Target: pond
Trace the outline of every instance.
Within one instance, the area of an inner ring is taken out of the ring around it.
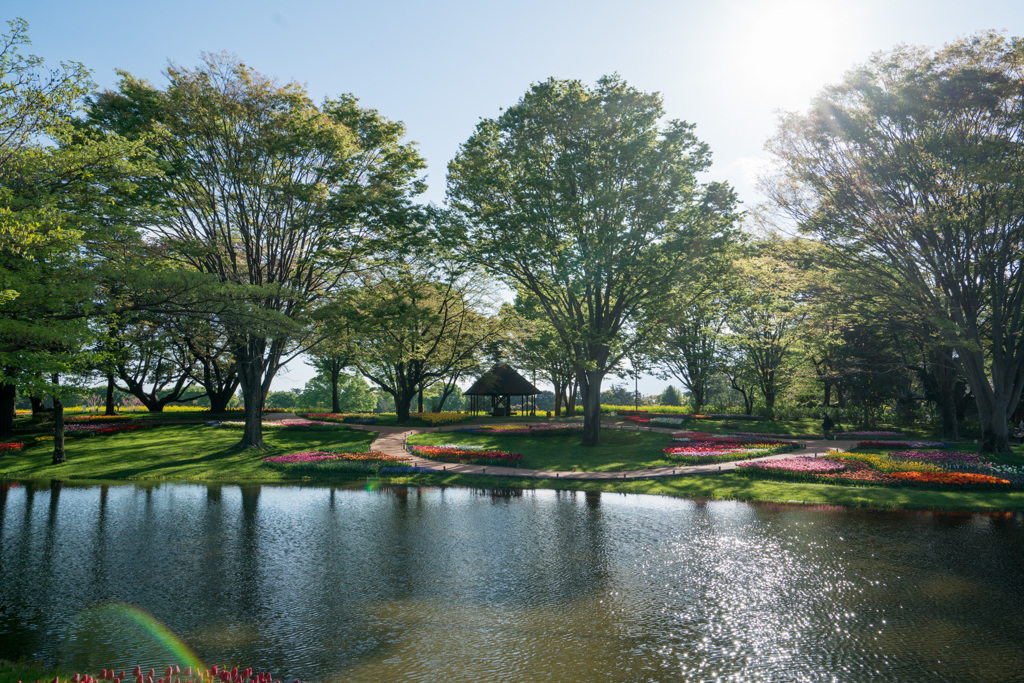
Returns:
[[[89,673],[141,663],[161,669],[180,648],[161,628],[139,617],[138,607],[174,632],[206,664],[253,666],[284,680],[336,681],[529,680],[662,681],[676,680],[1003,681],[1019,678],[1024,662],[1024,516],[891,513],[728,502],[704,502],[638,495],[417,488],[353,490],[325,487],[183,485],[87,487],[0,482],[0,657],[39,659]]]

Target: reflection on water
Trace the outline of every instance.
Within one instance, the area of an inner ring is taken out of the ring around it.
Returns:
[[[398,488],[358,491],[316,487],[189,485],[81,487],[56,482],[51,485],[0,483],[0,658],[25,656],[88,671],[141,663],[161,668],[170,655],[155,637],[104,605],[124,602],[144,609],[179,634],[207,664],[238,664],[269,670],[283,680],[652,680],[1013,680],[1024,667],[1024,520],[1019,516],[878,513],[592,493]]]

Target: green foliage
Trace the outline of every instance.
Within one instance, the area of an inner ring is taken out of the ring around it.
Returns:
[[[339,377],[339,405],[341,413],[352,413],[371,412],[377,407],[377,401],[366,381],[362,377],[343,373]],[[330,410],[332,403],[330,377],[320,374],[309,380],[296,399],[294,405],[303,410]]]
[[[124,72],[117,92],[104,92],[93,99],[89,112],[93,123],[132,136],[150,136],[152,148],[168,172],[151,190],[166,197],[169,218],[151,227],[176,262],[216,280],[220,287],[209,289],[209,298],[222,304],[212,312],[224,331],[238,367],[249,426],[242,441],[248,447],[261,447],[259,412],[273,378],[289,354],[316,340],[304,338],[310,309],[340,286],[344,277],[380,252],[392,250],[418,221],[408,198],[424,189],[418,174],[425,164],[412,144],[403,143],[404,127],[362,107],[350,94],[315,105],[299,83],[281,85],[224,55],[208,55],[196,70],[173,65],[167,69],[168,85],[163,91]]]
[[[1008,451],[1007,425],[1024,388],[1024,238],[1024,134],[1020,122],[1024,106],[1019,95],[1024,84],[1024,40],[989,32],[958,40],[934,52],[906,46],[876,56],[837,85],[824,89],[806,115],[788,115],[769,146],[780,161],[779,176],[769,190],[781,209],[829,247],[832,260],[862,282],[865,290],[903,311],[930,344],[950,347],[975,393],[989,450]]]
[[[682,406],[682,397],[678,390],[673,385],[668,385],[659,398],[659,404],[663,406]]]
[[[725,184],[699,185],[696,175],[711,166],[709,148],[697,139],[690,124],[674,120],[659,128],[662,109],[660,96],[634,90],[617,76],[605,76],[591,89],[576,81],[550,80],[534,85],[519,102],[496,119],[482,120],[448,168],[448,197],[453,207],[467,220],[453,226],[465,232],[464,243],[475,261],[488,264],[536,299],[551,324],[580,384],[585,407],[584,442],[598,444],[601,381],[645,335],[623,333],[643,328],[671,298],[671,292],[688,273],[700,270],[701,258],[718,249],[718,241],[732,222],[736,197]]]

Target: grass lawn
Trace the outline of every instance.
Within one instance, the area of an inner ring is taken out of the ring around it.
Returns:
[[[319,448],[342,448],[355,452],[364,452],[375,437],[374,433],[339,427],[320,429],[299,428],[287,429],[268,428],[263,431],[267,448],[261,451],[242,451],[232,447],[241,439],[242,430],[198,425],[172,425],[146,430],[68,439],[66,443],[67,464],[51,465],[53,441],[33,442],[20,452],[0,454],[0,477],[21,478],[163,480],[167,479],[223,481],[252,480],[272,481],[286,479],[287,475],[261,462],[266,457]]]
[[[35,662],[21,661],[14,662],[0,659],[0,683],[16,683],[21,680],[27,683],[34,681],[53,681],[54,677],[59,676],[62,680],[71,678],[73,674],[65,670]],[[98,672],[88,672],[97,676]]]
[[[445,431],[413,435],[407,440],[410,445],[431,445],[446,444],[477,445],[490,449],[522,454],[523,458],[519,463],[519,467],[530,469],[572,471],[574,466],[579,471],[592,471],[611,472],[677,465],[664,457],[663,447],[672,440],[670,434],[610,429],[601,431],[601,445],[593,448],[580,445],[581,434],[544,436],[498,435],[484,435]]]

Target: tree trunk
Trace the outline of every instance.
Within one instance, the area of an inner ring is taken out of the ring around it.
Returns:
[[[565,385],[554,381],[554,415],[557,417],[561,416],[562,410],[562,405],[563,393],[565,390]]]
[[[238,361],[238,374],[242,390],[244,405],[244,422],[243,437],[237,445],[239,448],[254,449],[261,449],[265,447],[262,429],[262,410],[264,402],[262,354],[248,354],[248,347],[242,347],[246,350],[236,354]]]
[[[331,371],[332,401],[332,413],[336,414],[341,412],[338,387],[340,372],[340,368],[338,362],[331,362],[330,373]]]
[[[107,372],[107,382],[105,400],[105,409],[104,414],[108,416],[116,415],[114,400],[115,381],[113,372]]]
[[[603,378],[603,373],[596,371],[591,371],[584,374],[579,381],[582,397],[584,416],[582,445],[591,447],[600,445],[601,427],[601,405],[600,401],[601,385]]]
[[[398,424],[407,424],[410,420],[410,407],[412,402],[415,397],[415,388],[404,390],[400,390],[394,394],[392,394],[395,399],[396,409],[396,420]]]
[[[33,419],[37,417],[44,411],[44,402],[41,397],[31,396],[30,400],[32,415]]]
[[[53,396],[54,432],[54,447],[52,460],[52,464],[63,464],[67,460],[66,456],[64,438],[64,424],[63,405],[57,392],[59,391],[59,374],[53,373],[53,382],[55,386],[55,392]]]
[[[0,385],[0,438],[9,438],[13,436],[13,432],[15,415],[16,391],[16,385],[12,383],[4,383]],[[11,378],[11,369],[8,367],[7,378]]]

